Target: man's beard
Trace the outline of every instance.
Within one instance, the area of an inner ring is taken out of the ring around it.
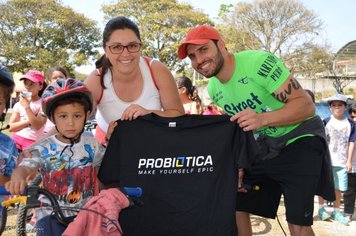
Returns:
[[[215,57],[215,61],[216,65],[214,70],[210,73],[203,75],[207,78],[210,78],[217,75],[220,71],[222,68],[224,64],[224,60],[222,55],[219,49],[218,48],[217,53]]]

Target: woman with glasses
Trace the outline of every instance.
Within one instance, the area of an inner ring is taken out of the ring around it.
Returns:
[[[103,34],[103,47],[105,54],[96,64],[97,70],[92,72],[85,81],[85,84],[92,93],[97,107],[96,119],[98,123],[96,133],[96,137],[101,143],[105,143],[107,139],[106,134],[110,122],[120,119],[125,120],[132,120],[149,113],[153,112],[161,116],[172,117],[184,114],[184,109],[179,97],[174,79],[167,67],[158,61],[142,56],[140,51],[142,44],[138,27],[134,22],[125,17],[117,17],[110,20],[106,25]]]

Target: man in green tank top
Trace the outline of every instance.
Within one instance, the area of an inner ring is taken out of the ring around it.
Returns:
[[[319,179],[326,152],[324,135],[325,131],[320,118],[315,116],[315,107],[311,99],[298,82],[291,74],[282,61],[273,54],[262,51],[244,51],[236,53],[231,53],[226,50],[225,44],[217,30],[210,26],[204,25],[191,29],[178,50],[178,56],[182,59],[189,57],[192,67],[200,74],[210,79],[208,85],[208,92],[211,99],[229,115],[232,122],[237,122],[244,131],[253,131],[267,151],[261,155],[260,161],[247,170],[239,169],[239,188],[237,196],[237,223],[240,235],[253,235],[247,212],[267,217],[275,218],[281,194],[283,193],[286,207],[286,217],[291,235],[314,235],[311,225],[313,224],[313,206],[314,196],[318,191]],[[259,191],[249,191],[245,188],[241,188],[242,183],[261,183],[266,180],[270,180],[266,188]],[[329,190],[329,186],[324,184],[323,188]],[[329,195],[330,200],[335,196]],[[330,189],[334,188],[331,183]]]

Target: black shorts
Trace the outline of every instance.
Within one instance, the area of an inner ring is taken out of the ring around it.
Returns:
[[[261,161],[253,165],[250,171],[244,174],[244,183],[254,187],[246,193],[237,193],[236,210],[247,212],[264,217],[275,218],[278,208],[281,195],[284,194],[284,201],[286,209],[286,218],[289,223],[306,226],[313,225],[314,198],[320,176],[323,156],[326,150],[325,149],[324,141],[319,137],[305,137],[297,140],[285,147],[278,156],[272,159]]]

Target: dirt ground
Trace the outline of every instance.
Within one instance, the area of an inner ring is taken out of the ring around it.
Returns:
[[[278,210],[278,218],[282,226],[280,226],[277,219],[268,219],[255,216],[251,216],[251,220],[253,228],[253,235],[278,236],[290,235],[289,232],[287,223],[284,216],[285,212],[284,205],[282,200]],[[321,221],[318,216],[318,200],[315,196],[314,205],[314,222],[313,229],[316,236],[333,236],[337,235],[344,236],[356,236],[356,216],[355,213],[352,219],[354,220],[350,222],[349,226],[345,226],[337,222],[333,221]],[[327,211],[330,212],[332,211],[332,207],[327,207]],[[283,229],[286,233],[285,235]]]
[[[253,235],[278,236],[290,235],[287,224],[285,220],[284,213],[285,213],[283,201],[282,199],[278,212],[278,218],[282,226],[280,226],[277,219],[268,219],[255,216],[251,216],[251,218],[253,229]],[[332,236],[336,235],[345,236],[356,236],[356,215],[353,216],[353,220],[349,226],[345,226],[337,222],[329,221],[321,221],[317,215],[318,206],[317,202],[317,198],[315,198],[314,213],[314,222],[313,229],[316,236]],[[4,231],[3,236],[15,236],[15,228],[16,212],[13,208],[9,212],[8,221],[6,231]],[[29,233],[26,235],[32,236],[36,235],[33,233]],[[331,212],[333,208],[327,208],[327,210]],[[283,229],[287,233],[285,234],[283,233]]]

